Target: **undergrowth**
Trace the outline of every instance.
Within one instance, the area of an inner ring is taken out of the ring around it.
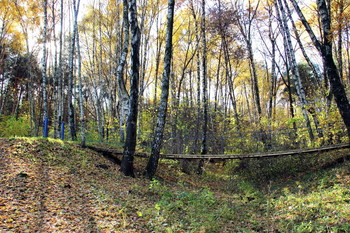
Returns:
[[[135,171],[140,176],[134,179],[122,175],[119,171],[119,167],[92,151],[80,148],[79,145],[51,139],[16,138],[1,140],[0,181],[0,192],[8,194],[0,196],[0,231],[17,232],[28,230],[32,232],[38,230],[38,225],[24,222],[42,217],[49,223],[51,228],[40,226],[47,232],[71,230],[85,232],[271,232],[350,232],[350,162],[338,160],[348,154],[348,150],[301,156],[291,156],[258,160],[228,161],[224,164],[206,163],[203,176],[193,174],[189,175],[182,172],[180,164],[173,161],[161,161],[156,179],[151,181],[142,176],[147,159],[135,158]],[[34,203],[45,203],[45,209],[41,209]],[[20,183],[12,183],[24,175]],[[29,211],[17,212],[25,207]],[[73,222],[69,219],[80,219]],[[37,190],[37,186],[44,189]]]

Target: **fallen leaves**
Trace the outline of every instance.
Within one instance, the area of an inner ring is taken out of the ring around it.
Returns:
[[[122,206],[111,198],[103,198],[100,191],[100,187],[110,186],[123,192],[124,187],[113,187],[110,183],[113,177],[106,178],[106,174],[101,173],[101,169],[113,172],[115,176],[120,176],[116,164],[109,164],[97,154],[87,151],[85,155],[75,145],[67,146],[49,141],[27,142],[23,140],[14,140],[0,139],[1,146],[0,171],[0,231],[13,229],[17,232],[35,231],[50,232],[63,232],[67,231],[82,232],[118,232],[118,228],[126,228],[130,222],[128,214],[120,213]],[[109,196],[107,191],[104,195]],[[95,166],[101,164],[105,166]]]
[[[238,180],[231,177],[220,176],[222,168],[211,164],[207,165],[208,173],[202,177],[181,173],[174,161],[161,162],[158,172],[159,181],[149,181],[141,176],[146,160],[142,158],[135,159],[135,170],[139,178],[124,177],[119,170],[119,166],[107,160],[100,155],[88,149],[81,149],[78,145],[49,139],[0,139],[0,232],[177,232],[196,232],[215,231],[228,232],[257,231],[283,229],[285,221],[293,221],[297,223],[299,218],[307,217],[304,211],[308,210],[311,217],[318,214],[315,210],[321,208],[310,204],[321,203],[325,216],[338,215],[345,220],[337,220],[337,224],[345,223],[348,219],[339,205],[330,202],[348,203],[348,191],[344,189],[337,189],[330,200],[326,200],[326,195],[319,201],[308,201],[314,196],[306,196],[303,191],[295,195],[289,184],[285,189],[281,188],[282,197],[277,197],[264,200],[257,196],[250,200],[250,196],[244,196],[244,192],[230,188]],[[321,191],[331,185],[337,184],[342,187],[349,187],[349,172],[343,171],[330,182],[319,187]],[[305,189],[302,181],[295,186],[300,190]],[[289,197],[283,200],[283,195]],[[299,206],[303,201],[305,206]],[[223,203],[218,208],[217,203]],[[328,221],[325,217],[322,221]]]

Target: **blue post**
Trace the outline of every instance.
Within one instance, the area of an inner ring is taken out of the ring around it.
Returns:
[[[65,124],[63,121],[61,124],[61,135],[60,136],[61,140],[64,140],[64,136]]]
[[[48,118],[45,118],[44,121],[43,136],[45,138],[49,137],[48,136]]]

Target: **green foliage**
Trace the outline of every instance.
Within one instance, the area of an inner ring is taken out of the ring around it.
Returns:
[[[319,167],[328,166],[328,164],[342,157],[344,153],[348,153],[348,150],[344,150],[342,151],[330,152],[321,156],[318,153],[310,154],[287,156],[283,156],[275,158],[264,158],[257,160],[242,160],[237,168],[231,169],[227,168],[227,172],[231,172],[232,175],[235,172],[241,176],[246,178],[257,186],[263,187],[267,182],[278,180],[289,177],[293,177],[302,172],[307,172],[313,167]]]
[[[100,142],[101,140],[99,133],[97,129],[97,124],[99,124],[95,121],[88,121],[86,124],[87,131],[86,132],[86,141],[89,142]],[[69,132],[67,126],[66,128],[66,135],[68,135],[67,133]]]
[[[161,181],[155,180],[149,181],[143,177],[134,178],[124,177],[118,170],[118,166],[87,149],[83,149],[75,144],[52,139],[34,138],[2,139],[2,147],[8,162],[21,164],[22,169],[8,169],[12,166],[3,166],[7,175],[13,172],[12,177],[17,177],[23,171],[37,182],[25,182],[26,187],[31,185],[43,192],[48,192],[46,198],[55,201],[55,205],[47,205],[48,212],[62,214],[66,219],[80,216],[79,223],[82,228],[90,221],[97,227],[80,232],[89,232],[95,230],[106,232],[129,232],[131,229],[138,232],[314,232],[349,232],[350,184],[349,161],[330,169],[331,165],[350,150],[344,150],[304,156],[293,156],[241,163],[237,161],[226,162],[226,167],[212,163],[207,164],[203,176],[188,175],[180,172],[174,161],[159,164],[167,171],[160,170]],[[20,223],[28,223],[28,212],[19,212],[7,207],[7,201],[5,205],[0,205],[0,211],[5,210],[11,214],[0,215],[7,220],[18,214],[25,215]],[[16,199],[12,204],[21,203],[34,208],[42,196],[32,192],[24,204]],[[7,177],[1,181],[9,184],[0,188],[7,187],[9,192],[13,192],[15,188]],[[28,194],[31,189],[26,190],[19,186],[17,197]],[[136,158],[136,168],[143,168],[145,159]],[[109,164],[110,169],[101,169],[95,165]],[[43,211],[38,210],[30,214],[42,217]],[[51,224],[59,231],[63,231],[59,224]],[[21,229],[11,226],[9,230],[26,231]],[[72,224],[65,222],[67,229],[71,229]],[[79,207],[82,214],[74,215]],[[26,229],[32,231],[36,229],[32,226]],[[8,195],[4,197],[15,198],[15,195]],[[10,226],[13,220],[5,223]],[[55,217],[50,221],[56,221]]]
[[[291,193],[287,190],[284,195],[276,199],[271,199],[274,210],[274,220],[279,227],[280,232],[349,232],[350,228],[349,220],[350,216],[349,208],[350,208],[349,200],[350,200],[349,188],[339,184],[334,184],[327,188],[318,189],[305,194],[304,188],[299,181],[297,183],[299,190],[295,193]]]
[[[162,216],[162,221],[156,223],[150,220],[149,224],[153,226],[156,232],[161,231],[160,229],[164,228],[164,225],[171,225],[167,229],[168,232],[176,232],[177,229],[187,229],[192,232],[219,232],[222,224],[219,219],[224,218],[226,221],[228,216],[234,217],[232,210],[225,203],[221,203],[215,198],[213,193],[208,189],[204,189],[196,191],[189,191],[181,190],[173,191],[169,188],[163,185],[159,181],[155,180],[150,183],[150,190],[152,194],[159,195],[160,199],[154,207],[153,215]],[[163,216],[173,216],[170,219]],[[161,219],[157,218],[158,222]]]
[[[28,116],[22,116],[17,119],[13,116],[6,116],[1,119],[0,124],[0,137],[21,137],[30,136],[30,120]]]

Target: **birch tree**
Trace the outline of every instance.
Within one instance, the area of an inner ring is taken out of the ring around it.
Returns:
[[[350,105],[343,85],[339,73],[339,71],[334,61],[333,55],[332,44],[331,22],[330,9],[331,5],[327,4],[326,0],[318,0],[316,1],[319,12],[321,23],[321,30],[323,35],[322,37],[323,41],[320,41],[316,36],[314,32],[301,10],[298,4],[295,0],[291,0],[295,10],[309,35],[315,47],[318,51],[322,59],[326,74],[329,80],[331,89],[330,90],[334,98],[344,123],[347,129],[348,135],[350,139]]]
[[[125,139],[125,123],[127,119],[128,114],[130,110],[129,107],[129,95],[126,89],[124,79],[124,72],[128,52],[129,44],[129,30],[128,7],[128,0],[123,0],[123,33],[124,37],[123,40],[122,51],[121,55],[119,59],[119,63],[117,68],[116,73],[118,97],[118,104],[119,126],[119,130],[120,142],[124,143]]]
[[[150,157],[146,168],[146,172],[149,179],[153,178],[156,172],[158,165],[160,151],[162,143],[167,111],[169,91],[170,74],[172,55],[172,40],[173,28],[174,14],[174,10],[175,0],[169,0],[168,3],[167,26],[166,43],[164,61],[164,68],[162,82],[162,90],[160,102],[158,111],[157,126],[156,124],[155,134],[152,145],[152,149]]]
[[[63,109],[64,104],[63,97],[63,31],[64,23],[63,25],[64,19],[64,12],[63,14],[64,8],[64,2],[65,1],[61,0],[60,7],[60,23],[59,44],[59,48],[58,63],[57,78],[57,106],[57,112],[55,122],[57,130],[57,135],[54,136],[56,137],[60,137],[61,133],[61,126],[63,118],[63,114],[64,108]]]
[[[46,62],[46,56],[47,50],[46,52],[47,32],[47,26],[48,22],[47,15],[47,0],[43,1],[44,18],[44,22],[43,39],[43,44],[42,71],[42,83],[43,103],[43,122],[44,120],[43,135],[44,137],[48,137],[47,132],[48,129],[44,126],[49,127],[47,126],[48,118],[48,108],[47,89],[47,77],[46,70],[47,72]]]
[[[75,121],[74,107],[73,102],[74,78],[74,57],[76,49],[76,37],[78,28],[78,24],[77,22],[80,0],[73,0],[73,15],[74,19],[73,26],[73,32],[71,36],[71,40],[69,58],[69,63],[68,84],[68,121],[70,130],[71,138],[74,141],[78,140],[77,139]]]
[[[313,80],[317,87],[320,88],[323,95],[326,96],[322,87],[320,83],[321,79],[321,78],[317,71],[315,66],[312,62],[307,53],[305,50],[304,46],[301,41],[299,34],[296,28],[296,26],[292,17],[292,13],[286,1],[287,0],[283,0],[285,8],[286,8],[286,14],[288,18],[291,23],[295,37],[295,38],[304,57],[307,63],[311,69],[313,74],[314,80]],[[315,107],[311,105],[307,106],[307,110],[311,115],[313,118],[317,133],[318,132],[318,137],[323,137],[323,133],[321,128],[319,126],[319,121],[317,116],[316,113]]]
[[[206,30],[206,1],[202,0],[201,9],[202,7],[201,30],[201,36],[202,40],[201,43],[202,49],[201,68],[202,74],[201,72],[202,84],[202,92],[203,114],[203,123],[202,128],[203,132],[201,148],[201,154],[207,154],[208,150],[207,145],[208,121],[208,101],[207,80],[207,51]],[[202,158],[199,162],[198,166],[197,171],[198,174],[202,174],[203,170],[204,161]]]
[[[126,141],[124,147],[123,156],[121,164],[121,170],[126,176],[130,176],[134,177],[133,164],[137,135],[137,117],[138,113],[139,83],[139,73],[140,61],[139,57],[140,49],[140,31],[137,20],[137,4],[136,0],[129,0],[128,4],[129,14],[129,18],[131,33],[131,51],[130,58],[131,56],[130,72],[130,92],[129,105],[130,111],[127,120],[126,137]]]
[[[254,102],[258,116],[258,121],[259,123],[262,116],[262,113],[259,88],[257,72],[256,63],[254,56],[252,35],[252,31],[253,23],[256,17],[258,12],[257,10],[261,1],[259,0],[254,9],[251,0],[248,0],[248,7],[246,15],[242,8],[243,3],[236,2],[235,6],[237,13],[236,22],[242,35],[247,48],[248,56],[250,64],[250,71],[251,75],[252,85],[253,96]]]
[[[85,122],[86,124],[85,117],[83,100],[83,96],[82,77],[81,64],[82,62],[80,46],[79,32],[78,30],[76,36],[77,44],[78,64],[78,75],[77,73],[78,79],[78,87],[79,103],[80,119],[81,139],[81,143],[82,147],[85,147],[86,145]]]
[[[291,35],[290,33],[285,10],[281,0],[278,0],[275,5],[279,7],[279,9],[276,9],[278,17],[282,31],[287,57],[288,60],[291,67],[292,73],[294,78],[294,82],[299,99],[302,112],[308,131],[311,142],[314,140],[314,135],[312,130],[311,125],[306,108],[307,108],[308,104],[303,86],[301,80],[294,52],[293,47],[291,40]]]

